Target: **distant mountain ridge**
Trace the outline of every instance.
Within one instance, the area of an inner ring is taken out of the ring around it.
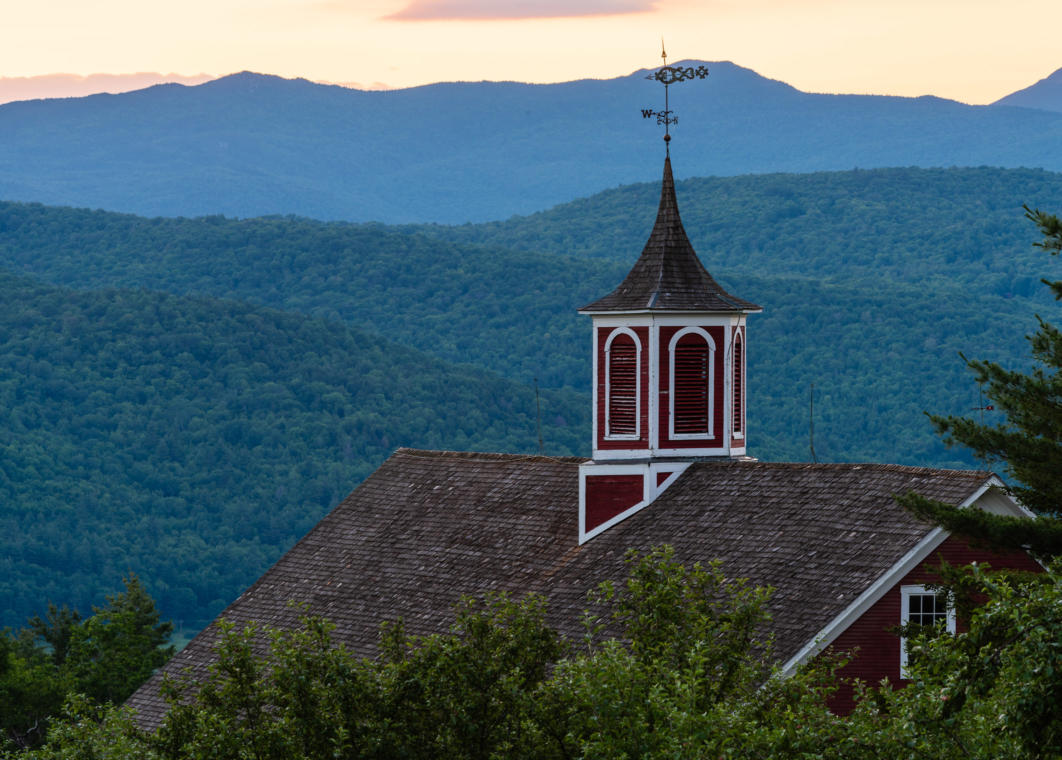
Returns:
[[[0,198],[167,216],[297,214],[325,220],[463,223],[526,214],[607,188],[657,178],[660,155],[659,127],[640,116],[640,109],[661,107],[660,87],[641,71],[622,78],[537,85],[500,82],[446,83],[395,91],[361,91],[245,72],[195,86],[161,85],[129,93],[62,100],[19,102],[0,106]],[[672,148],[679,177],[903,166],[1023,166],[1062,171],[1062,113],[966,105],[937,98],[808,94],[729,62],[709,63],[710,77],[676,87],[670,104],[680,116]]]
[[[1005,96],[991,105],[997,106],[1014,106],[1038,109],[1062,113],[1062,69],[1058,69],[1050,75],[1030,86]]]

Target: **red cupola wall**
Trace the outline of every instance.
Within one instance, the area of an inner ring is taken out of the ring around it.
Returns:
[[[702,265],[689,242],[679,216],[669,157],[665,162],[661,199],[656,222],[645,248],[629,274],[614,292],[579,310],[593,319],[593,461],[584,466],[581,475],[580,540],[584,541],[650,503],[694,459],[706,457],[745,457],[745,400],[747,384],[745,360],[746,316],[761,309],[724,291]]]

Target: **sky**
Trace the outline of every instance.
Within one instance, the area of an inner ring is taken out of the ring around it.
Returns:
[[[662,37],[670,59],[729,60],[809,92],[860,93],[913,96],[932,94],[974,104],[985,104],[1030,85],[1062,67],[1062,51],[1056,41],[1062,25],[1062,0],[639,0],[184,0],[180,2],[132,0],[7,0],[0,29],[0,85],[20,86],[16,98],[38,97],[54,79],[30,79],[44,75],[140,75],[137,87],[153,72],[190,77],[186,83],[245,70],[369,88],[407,87],[439,81],[507,80],[545,82],[614,77],[659,64]],[[115,91],[120,88],[114,79],[93,79],[83,86]]]

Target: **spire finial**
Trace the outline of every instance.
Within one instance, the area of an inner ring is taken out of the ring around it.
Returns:
[[[649,74],[646,78],[660,82],[664,85],[665,97],[665,107],[663,111],[655,111],[651,109],[641,109],[643,118],[656,117],[657,124],[665,126],[664,140],[666,148],[666,153],[669,157],[669,145],[671,138],[669,129],[671,124],[677,123],[678,119],[669,108],[669,87],[671,83],[685,81],[691,79],[702,79],[708,76],[708,68],[704,65],[682,67],[668,66],[666,50],[662,36],[661,43],[663,67]]]

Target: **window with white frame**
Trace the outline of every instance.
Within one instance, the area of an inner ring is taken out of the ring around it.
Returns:
[[[944,626],[948,632],[954,634],[956,630],[956,624],[954,610],[948,603],[947,594],[932,590],[923,585],[908,585],[901,587],[901,625],[934,626]],[[900,664],[900,678],[907,678],[908,653],[906,637],[901,637]]]
[[[671,439],[703,439],[712,438],[714,391],[714,376],[713,371],[715,345],[708,333],[700,328],[690,327],[679,331],[672,338],[669,345],[669,372],[671,379],[671,391],[669,395],[669,434]]]
[[[640,432],[640,363],[641,347],[636,335],[628,329],[620,328],[609,337],[605,349],[606,383],[605,418],[605,436],[609,439],[638,439]]]
[[[742,336],[739,331],[734,335],[733,352],[732,381],[732,429],[735,438],[741,438],[744,434],[743,424],[745,395],[744,390],[744,356]]]

